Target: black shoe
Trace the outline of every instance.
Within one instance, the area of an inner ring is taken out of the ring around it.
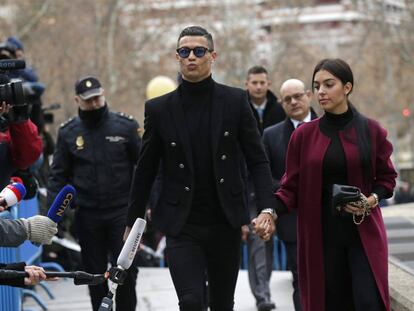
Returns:
[[[271,302],[262,302],[257,305],[258,311],[270,311],[274,309],[276,309],[276,307],[275,303]]]

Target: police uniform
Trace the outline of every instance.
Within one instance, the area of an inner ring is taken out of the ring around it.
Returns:
[[[125,228],[129,188],[132,178],[133,168],[137,161],[141,142],[138,132],[139,125],[132,117],[122,113],[110,112],[106,105],[91,113],[98,113],[100,117],[91,120],[83,118],[84,111],[79,110],[79,116],[70,119],[60,127],[49,180],[49,187],[48,200],[50,204],[57,193],[65,184],[69,183],[73,185],[77,192],[75,202],[77,209],[75,219],[78,237],[82,250],[82,258],[85,270],[91,273],[102,273],[107,270],[108,256],[114,265],[123,245],[122,236]],[[135,310],[136,302],[135,290],[136,268],[132,266],[126,283],[118,288],[116,301],[117,309],[122,311]],[[102,299],[107,294],[108,288],[106,284],[90,287],[93,309],[97,310]],[[90,89],[96,88],[95,83],[88,83]],[[87,93],[88,86],[85,85],[83,94]]]

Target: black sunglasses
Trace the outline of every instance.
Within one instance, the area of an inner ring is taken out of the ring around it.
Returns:
[[[213,51],[205,47],[200,46],[192,48],[186,47],[184,47],[178,48],[176,51],[181,58],[188,58],[192,50],[197,59],[202,57],[206,54],[207,50],[208,52],[212,52]]]

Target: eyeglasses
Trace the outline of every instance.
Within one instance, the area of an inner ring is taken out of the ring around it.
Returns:
[[[177,49],[176,51],[181,58],[188,58],[191,52],[192,50],[193,52],[193,54],[198,58],[199,58],[203,57],[206,53],[208,50],[208,52],[212,52],[214,50],[211,50],[205,47],[199,46],[193,48],[192,49],[188,47],[182,47]]]
[[[300,100],[305,94],[305,92],[301,93],[298,93],[294,94],[291,96],[285,96],[287,97],[283,98],[283,102],[287,104],[291,104],[293,98],[296,101]]]

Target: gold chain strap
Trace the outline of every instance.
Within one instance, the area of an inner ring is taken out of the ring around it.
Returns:
[[[355,202],[351,202],[353,203],[351,204],[357,207],[360,207],[363,211],[362,215],[359,215],[353,214],[353,220],[354,224],[359,225],[364,221],[365,217],[370,215],[371,211],[367,198],[364,196],[362,196],[361,199]],[[360,218],[358,221],[357,217],[361,217]]]

